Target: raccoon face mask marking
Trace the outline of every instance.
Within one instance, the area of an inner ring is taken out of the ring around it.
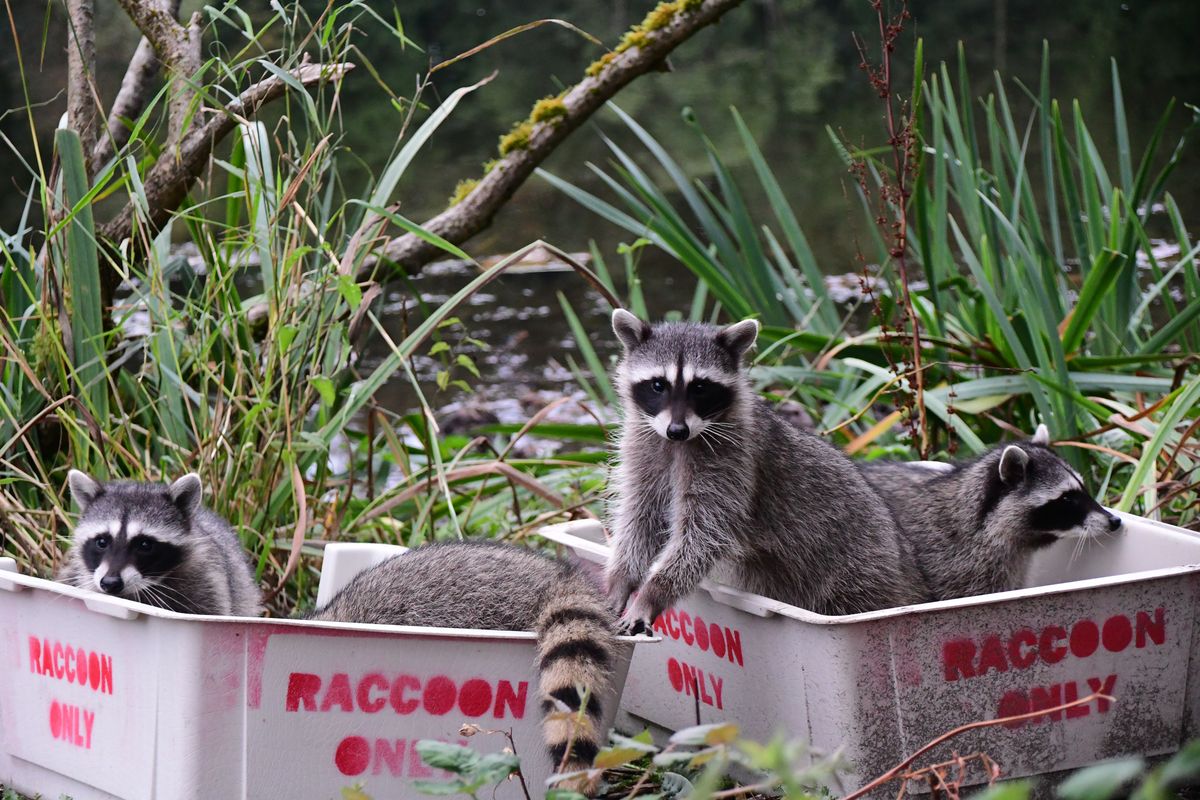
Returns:
[[[82,515],[75,536],[80,545],[80,556],[84,566],[91,571],[90,581],[95,589],[109,595],[138,600],[144,595],[163,590],[161,580],[184,561],[189,519],[199,501],[199,480],[193,475],[185,476],[160,493],[139,495],[134,501],[116,496],[86,474],[73,470],[68,477],[72,495],[81,507]]]
[[[1081,477],[1065,462],[1039,443],[1048,438],[1040,427],[1031,447],[1009,446],[1003,452],[998,466],[999,478],[1006,496],[998,502],[998,506],[1008,506],[1006,513],[1021,512],[1028,528],[1031,543],[1037,546],[1049,544],[1058,539],[1084,539],[1118,531],[1122,524],[1120,518],[1104,509],[1085,489]]]
[[[625,350],[625,358],[618,375],[619,386],[629,405],[657,435],[674,442],[691,441],[709,431],[716,436],[723,416],[735,404],[743,382],[740,369],[741,359],[757,338],[758,322],[748,320],[699,336],[694,325],[664,326],[654,330],[628,312],[618,309],[613,316],[613,328]]]

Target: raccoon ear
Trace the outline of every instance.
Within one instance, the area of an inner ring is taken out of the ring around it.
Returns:
[[[646,341],[651,335],[651,326],[639,319],[633,314],[621,308],[616,308],[613,313],[612,318],[613,329],[626,351],[630,351]]]
[[[1002,453],[999,465],[999,473],[1001,481],[1006,484],[1015,484],[1023,481],[1026,475],[1029,459],[1029,455],[1021,447],[1011,445],[1006,447]]]
[[[68,474],[68,483],[71,495],[82,510],[84,510],[98,497],[103,493],[103,488],[100,483],[90,476],[79,470],[71,469]]]
[[[169,497],[179,508],[184,514],[191,514],[200,506],[203,490],[201,481],[198,475],[194,473],[188,473],[171,484],[168,490]]]
[[[1043,423],[1038,425],[1031,439],[1031,442],[1036,445],[1049,446],[1050,442],[1050,434],[1047,426]]]
[[[746,353],[755,342],[759,331],[759,322],[754,319],[747,319],[729,326],[720,331],[716,336],[717,343],[739,358]]]

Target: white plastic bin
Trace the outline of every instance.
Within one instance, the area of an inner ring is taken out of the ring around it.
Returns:
[[[89,800],[104,798],[182,800],[186,798],[341,798],[340,789],[358,783],[376,799],[421,796],[409,786],[410,779],[438,777],[420,759],[412,745],[420,739],[462,740],[458,732],[464,721],[512,733],[531,790],[538,793],[551,770],[542,737],[534,633],[504,632],[183,615],[19,574],[12,559],[0,559],[0,783],[31,795]],[[384,545],[328,545],[318,595],[327,600],[359,571],[404,549]],[[627,640],[613,675],[614,696],[604,699],[609,725],[627,670],[633,640]],[[468,744],[482,752],[498,751],[509,744],[501,735],[476,735]],[[519,785],[511,780],[496,795],[502,798],[524,797]]]
[[[824,616],[710,581],[655,622],[663,644],[635,652],[622,698],[618,727],[671,731],[701,722],[737,721],[746,736],[765,741],[780,729],[828,753],[840,748],[852,767],[846,788],[860,787],[936,736],[962,724],[1048,708],[1100,691],[1116,697],[1022,723],[971,732],[931,752],[925,764],[959,754],[987,752],[1011,778],[1074,768],[1124,753],[1151,755],[1171,752],[1200,732],[1200,659],[1196,612],[1200,594],[1200,537],[1189,531],[1125,514],[1123,533],[1085,544],[1064,540],[1036,554],[1027,589],[840,617]],[[608,560],[600,524],[583,520],[539,531],[597,570]]]

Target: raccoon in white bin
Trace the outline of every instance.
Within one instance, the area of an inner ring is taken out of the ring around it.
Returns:
[[[361,572],[325,606],[308,617],[312,620],[499,630],[531,630],[536,632],[544,740],[554,769],[574,776],[556,785],[592,796],[598,787],[598,779],[589,770],[604,739],[602,698],[608,694],[617,660],[616,621],[598,585],[577,566],[514,545],[496,542],[465,541],[435,543],[416,548]]]
[[[71,494],[81,510],[66,561],[56,577],[61,582],[183,613],[214,615],[255,616],[262,612],[260,589],[255,582],[248,558],[233,530],[225,520],[202,505],[202,480],[192,472],[168,485],[125,481],[103,483],[74,468],[67,476]]]
[[[1022,588],[1032,553],[1061,539],[1081,540],[1113,533],[1122,528],[1121,518],[1105,510],[1087,490],[1080,474],[1050,449],[1049,430],[1040,424],[1031,439],[999,446],[974,459],[946,465],[945,469],[909,462],[868,461],[859,465],[866,479],[889,504],[911,542],[936,600],[949,599]]]
[[[927,601],[928,589],[889,509],[843,453],[817,436],[792,426],[752,390],[743,367],[744,356],[757,339],[758,323],[749,319],[724,328],[696,323],[670,322],[650,325],[624,310],[616,310],[611,321],[625,352],[614,374],[625,413],[611,485],[612,556],[606,574],[608,595],[627,630],[647,629],[662,611],[693,591],[719,562],[728,565],[741,588],[822,614],[842,615]]]

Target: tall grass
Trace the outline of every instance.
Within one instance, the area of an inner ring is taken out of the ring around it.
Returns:
[[[409,164],[478,85],[455,90],[428,113],[397,117],[398,140],[394,155],[360,196],[346,196],[336,86],[295,94],[283,110],[286,126],[273,130],[263,119],[242,121],[228,150],[215,158],[206,191],[197,191],[161,232],[131,248],[98,241],[92,212],[95,203],[131,198],[145,222],[144,153],[155,148],[162,106],[148,109],[131,144],[89,182],[75,132],[59,130],[51,162],[33,170],[30,207],[19,230],[3,233],[0,326],[0,552],[16,555],[27,570],[52,572],[73,518],[65,489],[67,469],[78,466],[105,477],[159,480],[195,469],[209,489],[208,502],[238,529],[280,614],[313,596],[315,573],[311,559],[326,541],[346,537],[411,544],[451,535],[519,535],[539,522],[581,510],[602,484],[596,450],[545,460],[517,459],[510,447],[527,429],[485,439],[442,435],[414,377],[414,359],[434,359],[446,377],[472,363],[440,336],[463,301],[522,257],[520,253],[484,270],[441,305],[414,312],[400,339],[390,340],[377,315],[383,293],[380,283],[352,277],[378,238],[395,231],[416,231],[454,257],[472,261],[469,255],[395,213],[394,198]],[[403,33],[358,2],[336,3],[315,21],[293,5],[254,29],[247,17],[214,16],[206,33],[244,48],[214,65],[203,93],[293,64],[303,44],[323,63],[361,59],[357,36]],[[380,408],[374,397],[384,382],[411,379],[421,411],[407,415]],[[100,307],[99,258],[117,271],[127,288],[113,310]],[[359,345],[367,335],[384,338],[390,350],[378,365],[358,362]],[[284,42],[278,50],[262,50],[267,38]],[[182,239],[194,246],[190,257],[174,244]],[[402,108],[420,108],[420,89]]]
[[[1167,184],[1178,162],[1188,155],[1200,113],[1189,107],[1184,131],[1174,143],[1164,139],[1176,109],[1168,107],[1139,155],[1131,144],[1116,63],[1111,72],[1116,155],[1104,158],[1076,103],[1060,104],[1051,93],[1047,48],[1038,90],[1020,89],[1014,99],[997,73],[992,94],[972,100],[962,52],[954,78],[946,65],[921,79],[916,125],[922,153],[910,202],[909,258],[924,274],[909,286],[921,324],[925,390],[919,393],[891,365],[912,362],[910,343],[886,332],[902,288],[882,236],[872,238],[863,280],[881,280],[875,322],[864,325],[835,303],[795,213],[737,110],[730,112],[754,179],[740,182],[689,112],[685,124],[708,152],[710,173],[687,176],[664,146],[618,108],[613,111],[645,149],[635,154],[604,138],[613,158],[606,168],[590,165],[613,195],[603,199],[544,171],[542,177],[595,214],[668,252],[694,273],[718,312],[732,318],[757,316],[766,326],[755,373],[763,387],[802,400],[823,429],[839,436],[852,453],[914,455],[902,418],[912,403],[922,403],[941,449],[978,452],[1005,435],[1018,435],[1045,421],[1064,453],[1119,507],[1195,525],[1200,457],[1196,400],[1200,381],[1192,355],[1200,344],[1200,286],[1193,245]],[[830,131],[834,151],[880,186],[891,178],[879,150],[850,148]],[[1162,229],[1173,238],[1181,253],[1173,264],[1156,260],[1150,231]],[[753,192],[766,199],[772,220],[751,220],[746,199]],[[643,164],[648,161],[667,181],[661,186]],[[860,191],[868,221],[877,214]]]

